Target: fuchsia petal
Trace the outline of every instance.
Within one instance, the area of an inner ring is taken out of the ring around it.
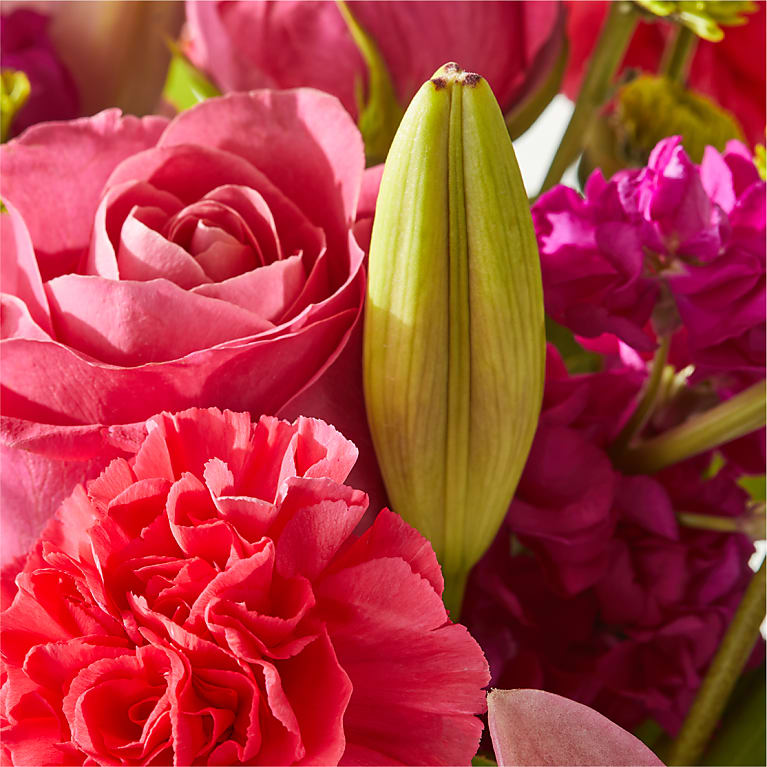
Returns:
[[[489,727],[498,764],[507,767],[529,765],[574,766],[599,765],[606,766],[633,765],[662,766],[663,764],[651,750],[635,737],[592,709],[563,697],[539,690],[492,690],[488,696]]]

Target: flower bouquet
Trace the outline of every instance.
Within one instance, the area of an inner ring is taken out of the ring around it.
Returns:
[[[3,2],[2,22],[0,522],[0,762],[10,765],[736,765],[765,763],[765,565],[765,53],[764,2],[273,2],[269,1]]]

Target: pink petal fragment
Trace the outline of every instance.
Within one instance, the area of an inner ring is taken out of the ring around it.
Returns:
[[[577,766],[598,765],[622,766],[637,765],[655,767],[664,765],[652,751],[634,736],[589,707],[563,697],[540,690],[492,690],[488,695],[489,728],[498,764],[507,767],[527,765]]]

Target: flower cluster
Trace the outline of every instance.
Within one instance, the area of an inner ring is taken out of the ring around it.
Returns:
[[[731,141],[724,155],[709,147],[699,168],[688,159],[677,137],[661,140],[644,169],[620,171],[607,182],[597,170],[590,177],[583,197],[567,187],[558,187],[542,197],[532,209],[540,244],[546,306],[552,317],[587,339],[611,333],[640,353],[654,350],[657,337],[678,333],[677,365],[695,364],[697,378],[717,374],[732,388],[763,378],[765,362],[765,187],[745,146]]]
[[[204,103],[170,121],[160,117],[133,118],[110,109],[91,118],[35,126],[2,148],[3,198],[9,212],[2,217],[4,263],[3,312],[4,444],[11,448],[2,464],[5,512],[14,515],[3,537],[3,559],[23,553],[73,485],[94,477],[114,457],[126,454],[125,426],[140,422],[161,411],[211,405],[273,414],[334,361],[361,312],[364,288],[363,253],[353,233],[364,173],[364,156],[359,132],[335,99],[315,91],[240,93]],[[40,483],[52,488],[39,494]]]
[[[210,409],[157,416],[148,423],[148,435],[131,461],[117,459],[86,489],[78,487],[50,523],[16,578],[17,594],[2,616],[3,683],[0,693],[4,756],[11,764],[277,764],[466,763],[476,751],[488,669],[482,653],[464,627],[450,623],[441,599],[442,575],[430,544],[396,515],[384,510],[361,537],[352,535],[368,504],[365,494],[342,484],[357,457],[355,447],[324,422],[300,418],[293,424],[265,417],[252,424],[249,415]]]
[[[608,449],[630,412],[644,375],[631,367],[570,377],[555,350],[550,347],[543,413],[530,456],[506,520],[490,551],[475,569],[469,588],[464,619],[489,656],[494,687],[540,687],[589,704],[629,730],[651,717],[672,733],[679,727],[750,577],[748,558],[754,547],[747,535],[686,528],[678,522],[677,512],[736,518],[746,515],[749,495],[735,483],[741,471],[728,463],[713,477],[704,479],[712,455],[701,455],[651,476],[625,474],[612,465]]]

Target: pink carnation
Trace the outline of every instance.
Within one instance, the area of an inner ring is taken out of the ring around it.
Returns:
[[[469,763],[482,730],[487,663],[466,629],[449,621],[441,600],[442,576],[430,544],[387,509],[359,539],[352,534],[367,506],[367,495],[342,484],[357,457],[355,447],[324,422],[300,418],[293,424],[264,416],[253,424],[248,414],[194,409],[172,416],[164,414],[149,420],[147,437],[132,460],[116,459],[86,490],[80,485],[58,511],[17,576],[15,598],[3,614],[3,684],[0,696],[4,757],[12,764],[310,764]]]
[[[765,356],[765,187],[746,148],[738,142],[730,142],[724,155],[709,147],[699,168],[688,159],[677,136],[662,140],[654,150],[646,168],[619,172],[607,182],[596,170],[588,180],[584,197],[561,185],[542,196],[532,209],[540,246],[546,308],[552,317],[578,334],[593,339],[607,333],[614,335],[640,353],[654,350],[657,335],[684,332],[683,343],[699,377],[716,374],[738,387],[764,376]]]

